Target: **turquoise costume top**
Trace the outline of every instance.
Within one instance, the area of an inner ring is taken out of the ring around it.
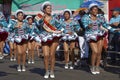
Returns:
[[[77,39],[78,35],[75,33],[78,32],[80,30],[80,26],[78,22],[78,21],[72,19],[71,22],[67,23],[68,22],[65,22],[64,18],[62,21],[61,19],[62,26],[64,30],[63,29],[63,33],[64,33],[62,38],[61,39],[61,40],[66,41],[75,41]],[[73,34],[68,34],[70,32]]]
[[[57,15],[53,15],[52,18],[52,20],[50,20],[50,24],[57,28],[57,30],[61,30],[62,28],[62,26],[58,19],[57,18],[56,19]],[[40,21],[35,21],[36,25],[42,34],[43,33],[47,31],[43,28],[44,23],[43,19],[38,20]]]
[[[29,37],[29,41],[35,41],[40,43],[41,41],[40,36],[39,38],[39,33],[40,33],[38,29],[35,24],[36,23],[32,23],[31,27],[32,26],[31,28],[29,24],[27,24],[28,28],[27,32],[28,32]]]
[[[102,37],[106,35],[105,29],[104,31],[103,29],[102,31],[101,26],[111,31],[112,32],[113,32],[117,29],[115,29],[110,26],[109,25],[106,21],[103,15],[99,14],[97,16],[97,20],[91,20],[91,15],[89,14],[87,14],[83,16],[81,22],[82,20],[83,25],[85,29],[85,38],[88,40],[86,41],[91,41],[92,40],[97,41],[97,40],[101,38],[99,37]],[[90,29],[89,26],[91,23],[92,25],[92,26]]]
[[[23,22],[22,27],[18,28],[16,27],[17,25],[17,20],[10,20],[8,27],[10,35],[9,34],[8,40],[14,42],[21,43],[22,42],[22,38],[23,39],[27,40],[28,38],[28,31],[29,29],[26,22],[23,20]]]
[[[54,37],[59,37],[63,34],[58,34],[50,32],[48,32],[43,28],[44,22],[44,20],[42,19],[38,20],[40,21],[35,21],[36,25],[39,30],[39,32],[41,39],[42,42],[52,41]],[[50,20],[50,24],[55,27],[58,29],[56,30],[62,30],[63,28],[62,29],[62,24],[60,22],[57,18],[57,15],[53,15],[52,18],[52,20]]]
[[[91,19],[91,15],[87,14],[83,16],[82,21],[83,24],[85,29],[85,33],[93,33],[95,31],[100,31],[100,26],[102,26],[107,29],[111,31],[112,33],[115,29],[114,28],[110,27],[108,23],[106,21],[103,15],[99,14],[97,16],[97,20],[96,20],[98,28],[95,30],[93,28],[89,28],[88,25],[93,23],[93,21]]]
[[[6,31],[8,31],[7,26],[8,24],[2,12],[0,12],[0,25],[2,28],[3,29]]]
[[[79,21],[73,20],[69,23],[68,23],[63,20],[61,20],[62,26],[64,29],[63,33],[64,31],[64,33],[73,32],[73,33],[80,30],[80,26],[78,22]]]
[[[16,36],[18,36],[22,34],[18,34],[18,32],[19,28],[16,28],[17,24],[17,20],[11,20],[8,26],[9,30],[9,32],[14,32]],[[29,29],[26,22],[24,21],[23,20],[23,24],[21,28],[24,32],[24,34],[28,34],[28,29]]]
[[[27,32],[32,36],[32,35],[39,34],[39,31],[35,24],[36,23],[32,23],[31,27],[32,26],[31,28],[29,24],[27,24],[28,28]]]

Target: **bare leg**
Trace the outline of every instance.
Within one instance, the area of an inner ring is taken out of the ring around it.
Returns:
[[[66,41],[65,43],[64,41],[63,46],[64,44],[63,48],[64,46],[64,53],[65,63],[67,64],[69,61],[69,54],[68,49],[69,51],[69,47]]]
[[[96,63],[96,66],[99,67],[100,63],[102,50],[103,46],[103,40],[102,39],[97,42],[98,51]]]
[[[26,55],[27,43],[26,43],[22,45],[23,51],[22,55],[22,59],[23,63],[21,64],[25,65],[26,61]]]
[[[91,42],[90,45],[92,51],[91,58],[91,65],[94,66],[95,66],[96,62],[96,58],[98,53],[98,47],[96,42]]]
[[[72,61],[72,65],[74,65],[75,60],[75,56],[73,50],[75,47],[75,42],[71,42],[70,45],[70,57]]]
[[[14,52],[14,59],[16,59],[17,48],[16,50],[17,46],[16,48],[16,43],[13,43],[13,47],[15,48],[13,48]]]
[[[40,57],[41,53],[40,55],[40,50],[39,49],[41,45],[41,44],[36,42],[35,45],[35,46],[37,53],[38,57]]]
[[[3,56],[3,52],[4,44],[6,42],[3,41],[1,41],[1,52]]]
[[[57,47],[59,43],[58,44],[58,39],[54,40],[55,41],[51,44],[50,49],[50,59],[51,71],[54,71],[55,61],[55,54]]]
[[[22,52],[21,48],[22,50],[22,45],[18,45],[17,43],[17,47],[18,55],[17,54],[18,58],[17,56],[18,65],[22,64],[21,63],[21,58]]]
[[[13,56],[13,51],[14,49],[13,44],[15,43],[9,42],[10,48],[10,60]]]
[[[35,47],[35,43],[34,40],[31,44],[31,48],[32,52],[31,50],[31,56],[33,62],[34,60],[34,53]]]
[[[2,45],[2,41],[0,41],[0,57],[3,57],[2,56],[2,49],[3,51]],[[2,59],[3,58],[1,58],[1,59]]]
[[[49,65],[49,49],[50,49],[48,45],[47,44],[43,44],[42,48],[43,50],[44,58],[44,62],[45,70],[48,71]]]
[[[28,44],[28,61],[30,61],[31,57],[32,50],[31,45],[32,47],[31,42],[28,42],[27,46]]]

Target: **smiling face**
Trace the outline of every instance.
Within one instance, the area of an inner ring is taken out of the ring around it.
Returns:
[[[17,15],[17,19],[20,21],[22,21],[24,18],[24,14],[21,12],[20,11]]]
[[[44,11],[44,13],[49,14],[53,13],[52,12],[52,6],[50,5],[45,5],[43,9]]]
[[[32,18],[28,18],[28,24],[30,24],[30,26],[33,22]]]
[[[93,15],[97,15],[98,13],[98,8],[99,7],[95,6],[90,9],[90,13]]]
[[[65,13],[64,11],[64,16],[65,20],[71,19],[70,18],[70,12],[66,11]]]

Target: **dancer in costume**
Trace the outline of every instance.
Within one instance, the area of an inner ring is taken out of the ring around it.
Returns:
[[[15,34],[14,30],[7,31],[9,32],[9,34],[8,39],[10,47],[10,61],[16,61],[16,52],[17,54],[16,50],[17,51],[16,47],[16,43],[14,43],[14,38],[13,37]],[[9,21],[8,28],[8,30],[10,26],[14,27],[14,25],[16,21],[14,16],[15,15],[11,16]]]
[[[3,49],[5,41],[6,40],[8,36],[8,31],[7,33],[8,29],[7,31],[7,25],[8,25],[6,20],[2,12],[0,12],[0,59],[3,59]]]
[[[54,72],[55,62],[55,52],[59,42],[59,38],[60,38],[62,34],[60,33],[62,33],[61,29],[62,29],[61,25],[57,19],[56,20],[56,15],[54,16],[51,15],[52,11],[52,6],[50,2],[45,2],[42,4],[42,8],[41,9],[44,14],[43,15],[39,14],[35,17],[37,26],[40,31],[41,40],[42,42],[42,46],[44,57],[45,70],[46,72],[44,78],[49,78],[49,74],[51,78],[55,78]],[[50,65],[50,72],[49,69],[49,63]]]
[[[34,63],[34,54],[35,48],[35,44],[38,43],[40,44],[41,41],[39,35],[38,36],[39,31],[35,24],[34,22],[33,24],[33,17],[32,16],[28,16],[26,17],[27,23],[29,25],[27,25],[29,29],[28,30],[29,35],[28,33],[29,37],[28,46],[28,64],[32,63],[33,65]]]
[[[18,51],[17,58],[18,64],[17,71],[21,72],[22,71],[26,71],[25,65],[26,61],[26,49],[28,37],[28,29],[27,24],[24,20],[24,14],[23,10],[17,10],[15,16],[16,17],[16,21],[10,26],[9,27],[9,32],[13,32],[16,34],[10,39],[14,39],[10,41],[14,41],[12,42],[16,43],[17,47],[17,53]]]
[[[89,13],[83,16],[82,21],[83,24],[85,29],[85,37],[87,41],[88,41],[92,51],[91,58],[91,67],[90,69],[92,74],[100,74],[99,65],[100,65],[101,55],[102,50],[103,46],[103,39],[106,35],[106,30],[102,28],[101,27],[101,26],[111,31],[111,32],[118,31],[119,31],[119,29],[115,29],[110,27],[107,23],[103,15],[98,13],[99,6],[96,4],[94,3],[90,5],[89,8]]]
[[[70,69],[73,69],[74,67],[74,55],[73,50],[75,47],[75,43],[77,39],[78,35],[77,36],[76,31],[79,31],[80,30],[80,26],[78,22],[78,21],[71,19],[72,18],[72,14],[71,10],[67,9],[65,9],[63,13],[64,19],[60,21],[62,21],[62,26],[63,24],[64,32],[63,30],[64,36],[60,39],[63,41],[64,49],[65,63],[65,69],[68,69],[69,65],[68,67],[69,58],[69,54],[70,56],[70,60],[71,58],[72,64],[70,65]],[[69,50],[70,47],[70,51]],[[70,54],[68,53],[70,52]]]

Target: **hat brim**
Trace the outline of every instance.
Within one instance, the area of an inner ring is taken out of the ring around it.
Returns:
[[[20,9],[16,11],[15,16],[17,19],[17,14],[20,12],[24,14],[22,15],[25,15],[24,11]]]
[[[63,12],[63,16],[65,12],[68,11],[70,13],[70,17],[72,17],[72,11],[69,9],[65,9]]]
[[[120,10],[109,10],[112,11],[116,11],[120,12]]]

